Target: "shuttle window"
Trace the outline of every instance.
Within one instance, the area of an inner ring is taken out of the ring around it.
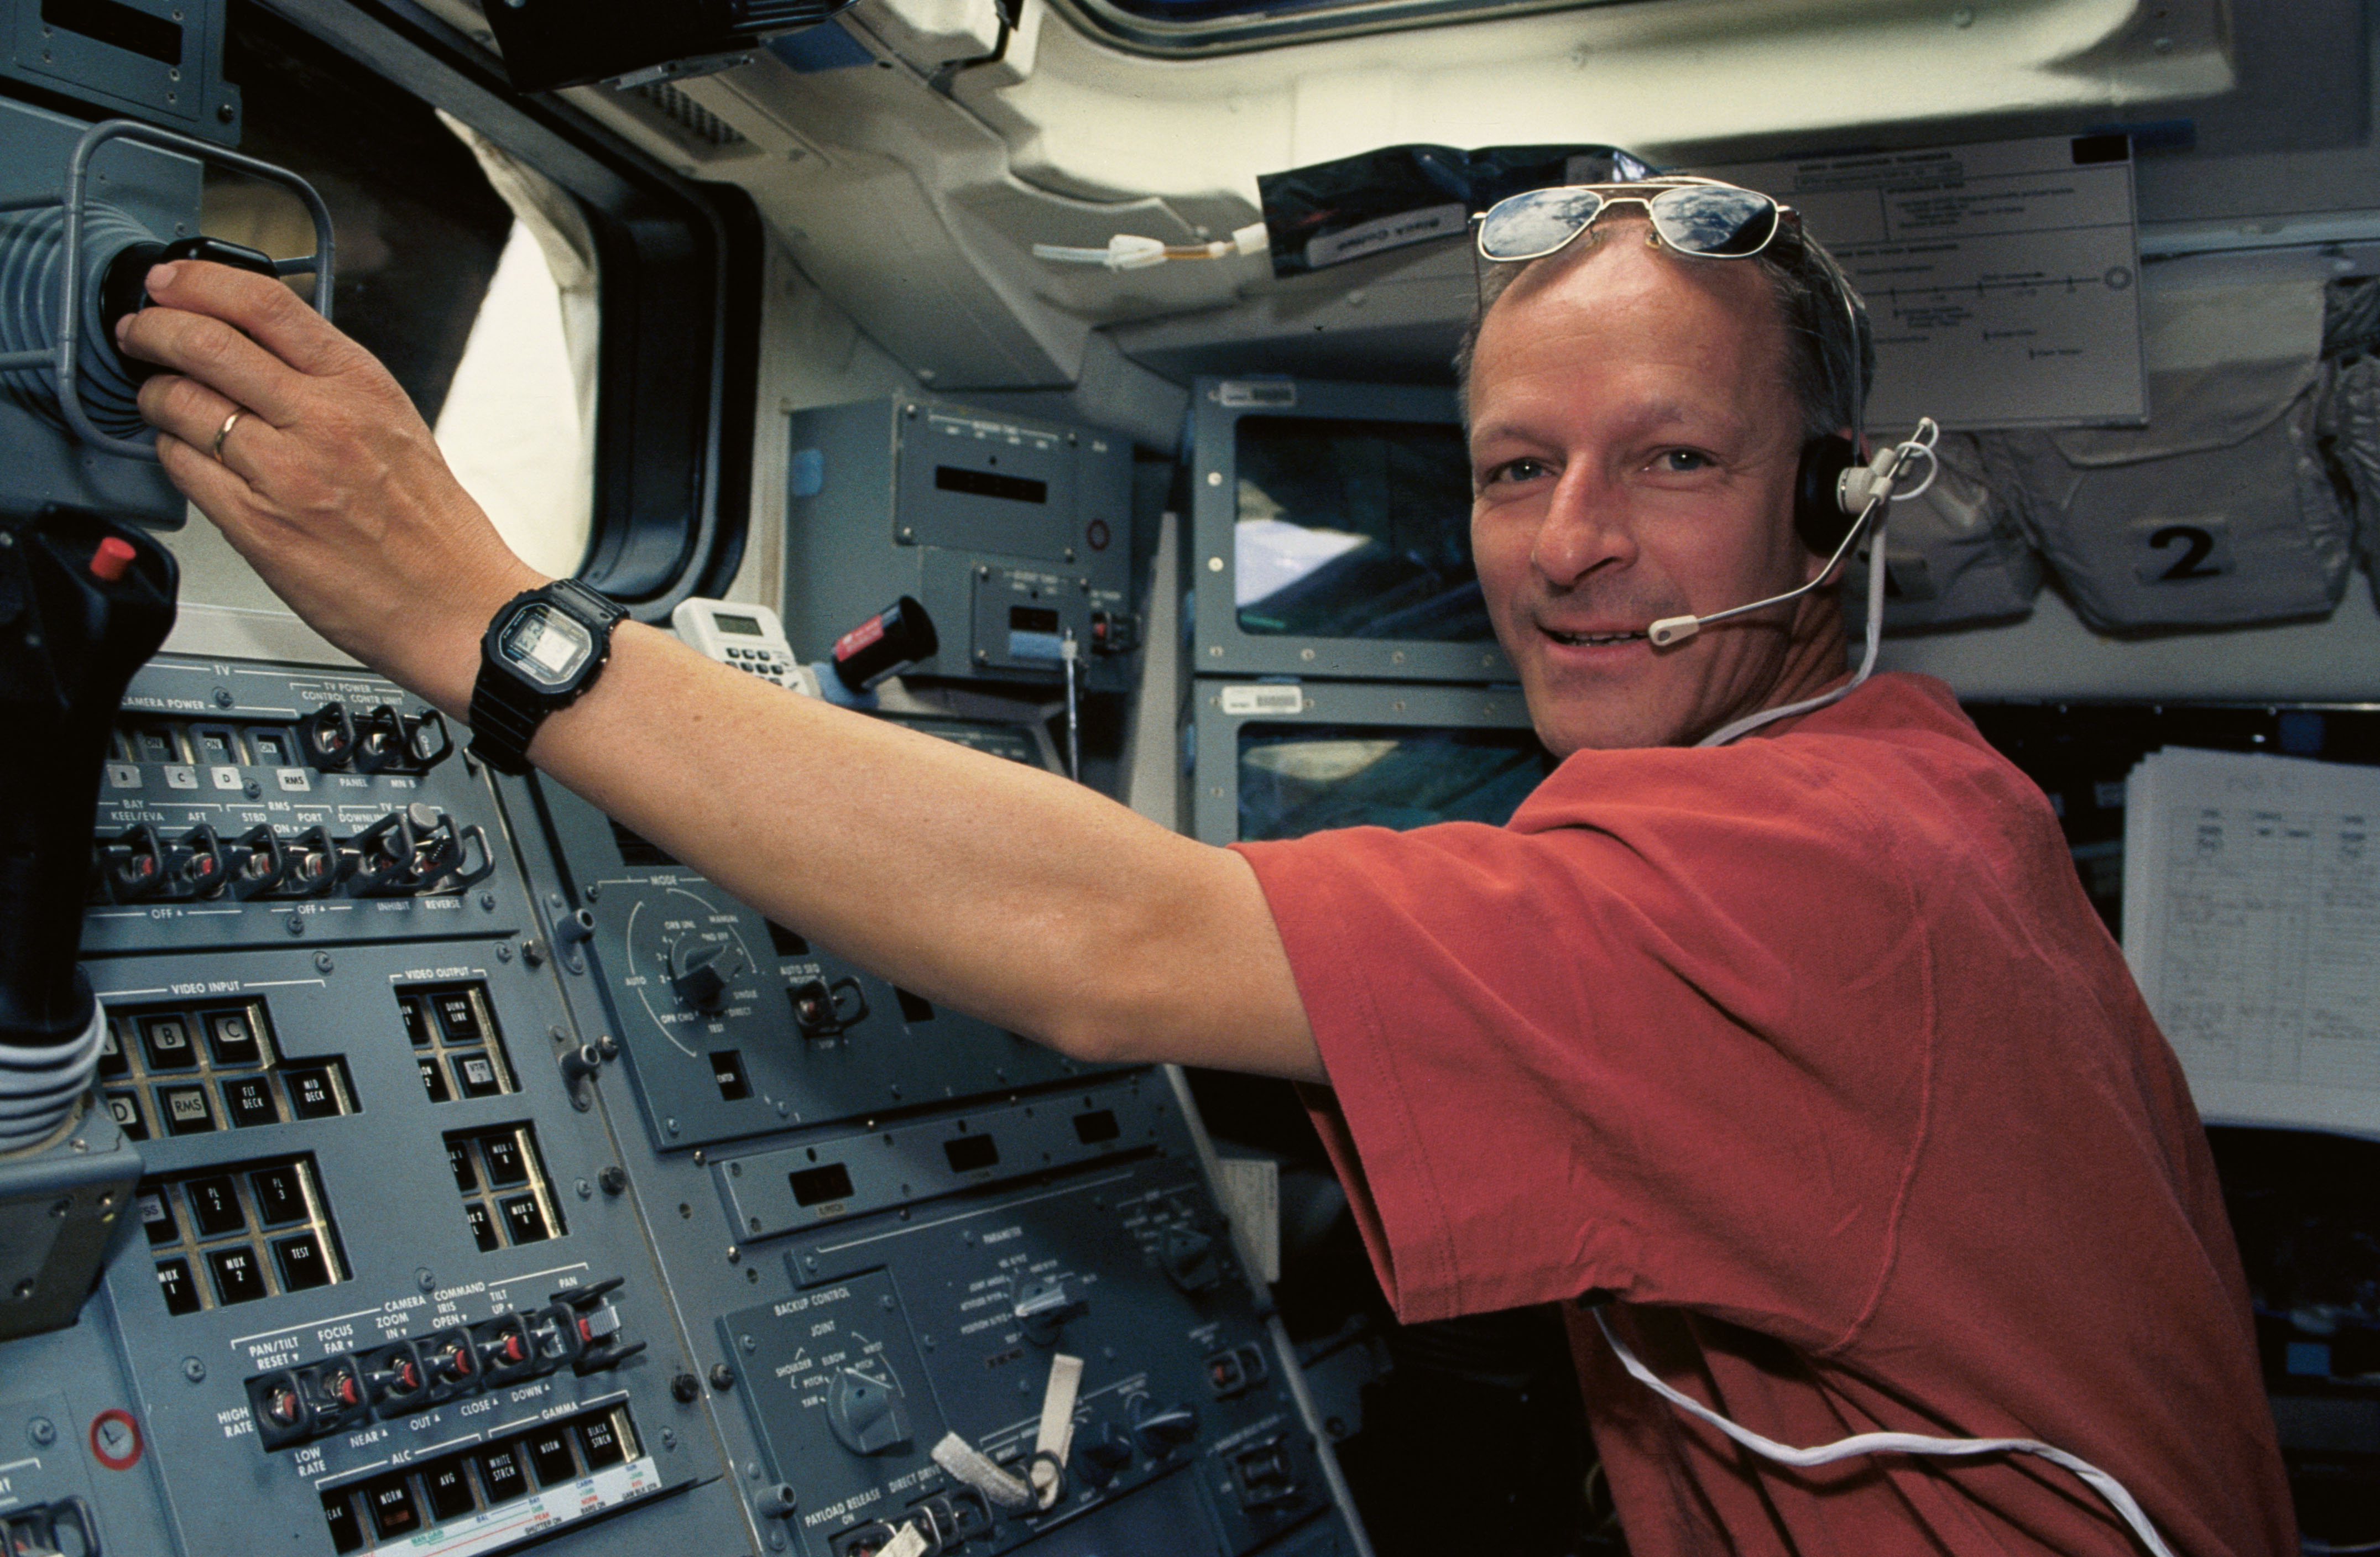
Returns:
[[[429,421],[459,476],[517,552],[546,573],[577,573],[589,545],[597,341],[595,249],[585,216],[552,183],[410,94],[356,67],[296,29],[249,7],[234,7],[225,71],[242,91],[247,117],[242,151],[297,171],[322,191],[333,213],[339,249],[334,319],[386,364]],[[303,207],[285,189],[211,168],[201,218],[207,231],[274,253],[304,252],[310,239]]]
[[[1559,8],[1575,8],[1579,0],[1059,0],[1060,6],[1087,27],[1146,53],[1166,55],[1221,53],[1266,46],[1293,38],[1359,33]],[[1586,0],[1586,4],[1617,4],[1620,0]]]

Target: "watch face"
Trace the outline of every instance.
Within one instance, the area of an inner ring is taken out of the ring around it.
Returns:
[[[523,608],[504,628],[498,644],[506,660],[531,680],[549,687],[564,687],[590,657],[593,641],[588,627],[570,616],[544,602],[534,602]]]

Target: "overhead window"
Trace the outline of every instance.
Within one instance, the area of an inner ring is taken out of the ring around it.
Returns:
[[[742,194],[682,179],[555,100],[518,97],[495,83],[469,43],[426,21],[402,35],[347,7],[308,7],[297,21],[240,0],[230,6],[225,72],[242,92],[242,152],[305,176],[329,205],[338,242],[334,322],[385,363],[434,431],[449,462],[511,544],[541,571],[582,577],[651,620],[689,593],[719,594],[739,560],[747,514],[756,329],[742,316],[758,308],[759,225]],[[210,169],[201,220],[207,232],[284,257],[310,251],[312,230],[294,196],[236,173]]]
[[[1172,55],[1226,53],[1308,38],[1377,31],[1600,4],[1620,4],[1624,0],[1053,0],[1056,5],[1087,29],[1145,54]]]

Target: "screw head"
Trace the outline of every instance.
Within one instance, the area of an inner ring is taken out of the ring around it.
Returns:
[[[213,701],[218,708],[227,709],[233,706],[235,701],[234,696],[227,688],[218,687],[213,689],[212,696]]]
[[[55,1425],[48,1417],[36,1417],[29,1424],[29,1438],[36,1447],[47,1447],[55,1441],[57,1434]]]
[[[203,1362],[196,1356],[184,1358],[182,1369],[184,1376],[189,1383],[196,1384],[203,1381],[207,1376],[207,1370]]]
[[[243,785],[243,792],[246,797],[251,799],[259,798],[261,794],[261,786],[256,780],[246,780]]]
[[[729,1364],[722,1362],[713,1366],[709,1374],[709,1381],[714,1390],[724,1392],[733,1388],[736,1381],[735,1370]]]
[[[616,1196],[624,1192],[627,1185],[627,1176],[622,1167],[616,1163],[605,1167],[598,1175],[598,1183],[607,1196]]]
[[[682,1405],[691,1405],[699,1397],[700,1382],[692,1372],[680,1372],[672,1379],[670,1388],[673,1397]]]
[[[319,973],[329,974],[334,970],[334,962],[329,952],[319,952],[314,955],[313,962]]]

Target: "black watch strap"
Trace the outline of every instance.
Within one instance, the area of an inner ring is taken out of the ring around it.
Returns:
[[[613,630],[628,613],[602,594],[574,579],[564,578],[516,595],[496,613],[482,641],[482,657],[470,704],[471,755],[500,772],[516,776],[530,771],[526,750],[547,716],[575,701],[593,682],[607,661]],[[566,687],[551,689],[534,687],[501,662],[494,644],[497,633],[526,604],[542,601],[589,627],[595,651]]]

